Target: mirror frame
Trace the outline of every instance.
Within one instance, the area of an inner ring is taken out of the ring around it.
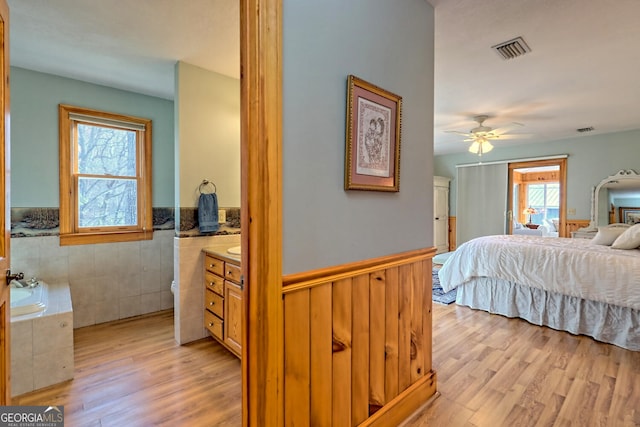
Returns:
[[[591,201],[591,214],[589,226],[580,231],[597,231],[598,227],[598,218],[599,192],[602,187],[610,183],[625,180],[636,180],[640,183],[640,175],[633,170],[629,169],[630,170],[620,170],[615,174],[604,179],[596,186],[592,188]]]

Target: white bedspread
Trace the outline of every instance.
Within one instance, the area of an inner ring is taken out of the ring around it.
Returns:
[[[438,273],[443,290],[448,291],[461,285],[475,277],[492,277],[580,298],[607,303],[640,310],[640,250],[619,250],[606,246],[592,244],[586,239],[558,238],[554,239],[532,236],[499,235],[476,238],[461,245],[450,257]]]

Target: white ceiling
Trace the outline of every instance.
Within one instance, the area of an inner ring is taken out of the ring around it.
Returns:
[[[640,0],[428,0],[435,8],[435,154],[465,151],[468,146],[463,136],[443,132],[447,130],[467,131],[477,124],[471,119],[478,114],[490,115],[484,125],[498,128],[517,122],[525,125],[512,131],[532,135],[526,139],[496,141],[496,148],[509,144],[535,143],[582,135],[575,129],[592,126],[596,129],[588,135],[640,128],[640,48]],[[239,1],[225,0],[47,0],[8,0],[10,7],[11,65],[171,99],[174,91],[173,66],[179,60],[237,78],[239,74]],[[519,58],[504,60],[490,47],[521,35],[533,51]]]
[[[169,99],[174,99],[174,65],[178,60],[239,79],[240,52],[239,35],[239,1],[228,0],[8,0],[10,11],[10,59],[11,65]]]

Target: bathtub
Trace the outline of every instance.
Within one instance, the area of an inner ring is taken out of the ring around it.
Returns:
[[[11,334],[11,385],[12,397],[71,379],[74,370],[73,331],[73,311],[69,283],[48,283],[40,281],[39,287],[31,288],[10,288]]]
[[[25,315],[34,314],[34,318],[38,313],[42,314],[47,307],[48,297],[48,285],[44,282],[40,281],[38,286],[31,288],[10,288],[10,302],[11,316],[12,318]]]

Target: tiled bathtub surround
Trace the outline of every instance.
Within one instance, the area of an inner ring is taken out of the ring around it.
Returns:
[[[131,242],[69,246],[60,246],[58,236],[19,238],[11,239],[11,270],[15,272],[24,272],[26,278],[34,276],[50,283],[65,282],[70,284],[73,307],[74,328],[81,327],[158,311],[173,307],[173,298],[170,287],[173,276],[173,247],[174,229],[154,231],[154,240]]]
[[[11,325],[11,385],[12,397],[70,379],[74,376],[73,323],[72,305],[68,283],[54,284],[48,283],[48,305],[45,311],[38,316],[30,315],[21,316],[12,318]]]
[[[55,208],[12,208],[11,271],[24,273],[27,278],[34,276],[49,282],[69,282],[73,301],[73,323],[76,328],[153,312],[174,307],[176,311],[175,336],[177,342],[184,343],[205,337],[201,310],[203,294],[202,285],[202,248],[217,243],[240,242],[240,208],[223,208],[226,212],[226,221],[215,235],[200,235],[197,225],[197,208],[180,208],[180,230],[175,229],[174,208],[154,208],[154,239],[149,241],[70,246],[59,246],[59,210]],[[170,287],[175,275],[177,291],[175,296],[171,294]]]

